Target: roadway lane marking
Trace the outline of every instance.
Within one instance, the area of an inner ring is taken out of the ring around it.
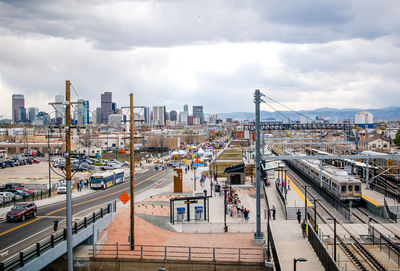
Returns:
[[[103,198],[119,193],[128,189],[130,188],[128,187],[123,189],[122,189],[109,194],[104,195],[99,197],[94,198],[90,200],[85,201],[80,203],[74,204],[71,206],[73,207],[77,206],[90,202]],[[136,186],[162,173],[164,171],[160,171],[160,172],[145,179],[137,183],[135,183],[135,187]],[[63,210],[67,208],[65,207],[58,209],[54,211],[48,213],[45,215],[50,215]]]
[[[8,230],[1,233],[0,232],[0,236],[2,236],[8,233],[17,229],[25,226],[41,219],[42,218],[38,218],[34,219],[30,221],[20,225]]]
[[[43,217],[39,217],[35,219],[28,222],[15,227],[1,233],[0,232],[0,236],[2,236],[19,228],[23,227],[36,221],[41,219]],[[72,205],[73,207],[76,206],[82,205],[82,204],[94,201],[123,191],[127,189],[129,189],[129,187],[127,187],[127,188],[119,190],[110,194],[109,194],[99,197],[86,201],[76,204]],[[160,171],[160,172],[153,175],[143,180],[136,184],[134,185],[136,186],[164,172],[165,171]],[[65,207],[59,209],[46,214],[46,216],[65,209],[67,208]]]

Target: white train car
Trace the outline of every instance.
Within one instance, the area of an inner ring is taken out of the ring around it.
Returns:
[[[322,185],[323,189],[327,191],[343,202],[350,201],[360,201],[362,196],[361,182],[360,179],[353,175],[349,175],[346,171],[340,169],[333,166],[323,166],[322,173]],[[295,167],[317,184],[321,186],[320,175],[320,161],[316,160],[288,160],[287,162]],[[302,155],[307,156],[303,153],[296,153],[290,150],[284,150],[285,155]]]

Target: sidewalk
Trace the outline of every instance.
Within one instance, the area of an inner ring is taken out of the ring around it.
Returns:
[[[306,258],[308,262],[302,262],[297,264],[297,270],[324,270],[324,269],[313,249],[307,239],[303,239],[300,226],[296,220],[285,220],[284,211],[275,187],[276,179],[272,181],[270,186],[266,188],[267,197],[271,209],[273,204],[276,209],[276,220],[271,220],[271,228],[280,262],[282,270],[293,270],[293,259],[301,257]]]

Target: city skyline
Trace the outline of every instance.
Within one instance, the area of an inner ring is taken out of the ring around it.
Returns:
[[[65,80],[70,80],[79,97],[72,91],[72,98],[90,100],[93,108],[99,107],[98,95],[106,91],[113,91],[113,100],[119,105],[125,104],[130,92],[134,93],[135,104],[148,106],[162,104],[171,109],[180,109],[182,104],[203,104],[209,114],[234,111],[253,111],[253,91],[257,88],[271,97],[297,110],[326,107],[345,108],[379,108],[396,105],[400,99],[399,48],[400,11],[396,1],[373,2],[323,1],[305,1],[297,4],[255,0],[244,3],[235,3],[228,1],[207,1],[203,4],[192,2],[187,4],[167,1],[101,2],[89,2],[84,4],[74,1],[65,2],[62,10],[52,1],[30,2],[0,2],[1,25],[0,30],[0,95],[8,101],[14,93],[24,94],[27,101],[44,111],[48,111],[48,102],[52,101],[55,93],[64,94]],[[11,104],[5,103],[0,110],[0,115],[10,118]],[[261,110],[270,110],[267,105],[261,104]]]

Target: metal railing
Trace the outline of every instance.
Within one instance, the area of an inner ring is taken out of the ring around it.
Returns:
[[[26,195],[20,196],[17,200],[17,196],[15,194],[12,199],[8,201],[4,198],[3,199],[0,203],[0,208],[3,208],[9,206],[14,205],[19,202],[34,201],[44,199],[49,197],[48,195],[48,191],[37,191],[39,192],[34,192],[30,194],[25,196]]]
[[[267,249],[266,256],[269,261],[271,252],[272,250],[272,255],[274,263],[275,270],[277,271],[281,271],[281,267],[275,243],[273,237],[271,229],[271,224],[269,219],[268,218],[267,225],[267,235],[268,239],[267,244]],[[265,190],[266,188],[264,183],[263,185],[263,192],[267,207],[268,217],[270,216],[270,208],[268,198]]]
[[[181,227],[183,233],[223,233],[225,224],[224,222],[214,222],[210,223],[200,222],[183,222],[185,223],[175,224],[178,229]],[[254,233],[256,230],[256,222],[247,222],[244,220],[242,221],[241,218],[235,218],[241,221],[235,222],[227,222],[226,224],[228,228],[228,232],[235,233]],[[262,225],[262,230],[266,230],[266,225]]]
[[[325,269],[327,271],[340,271],[339,267],[331,256],[329,252],[325,247],[323,242],[310,224],[308,224],[308,238],[309,242],[313,248]]]
[[[93,246],[93,256],[100,258],[113,258],[118,259],[123,258],[127,258],[139,260],[158,260],[167,261],[172,260],[174,261],[179,260],[192,262],[197,261],[214,263],[221,262],[260,262],[264,263],[263,248],[236,248],[214,247],[198,247],[176,246],[141,245],[135,245],[132,251],[129,244],[119,244],[118,242],[114,244],[97,244]]]
[[[397,214],[391,211],[389,207],[385,198],[384,199],[384,207],[386,212],[387,212],[389,219],[390,219],[396,222],[397,224]]]
[[[275,182],[276,189],[283,205],[283,208],[285,213],[285,217],[286,221],[288,219],[287,208],[286,203],[286,199],[283,195],[282,191],[280,190],[278,182]]]
[[[0,263],[0,271],[4,271],[13,270],[17,268],[22,267],[28,262],[36,257],[40,257],[42,253],[46,252],[46,251],[55,247],[59,243],[67,239],[67,232],[65,227],[63,229],[45,238],[41,241],[31,246]],[[90,215],[77,222],[74,222],[72,226],[72,234],[77,234],[81,230],[88,227],[88,225],[94,223],[105,215],[111,213],[111,206],[109,203],[106,208],[100,208],[99,212],[94,212]]]
[[[383,234],[370,224],[368,228],[369,235],[373,245],[379,245],[380,252],[381,251],[383,251],[388,254],[389,259],[393,259],[397,264],[398,267],[400,267],[400,247],[397,243],[393,241],[388,237]]]

